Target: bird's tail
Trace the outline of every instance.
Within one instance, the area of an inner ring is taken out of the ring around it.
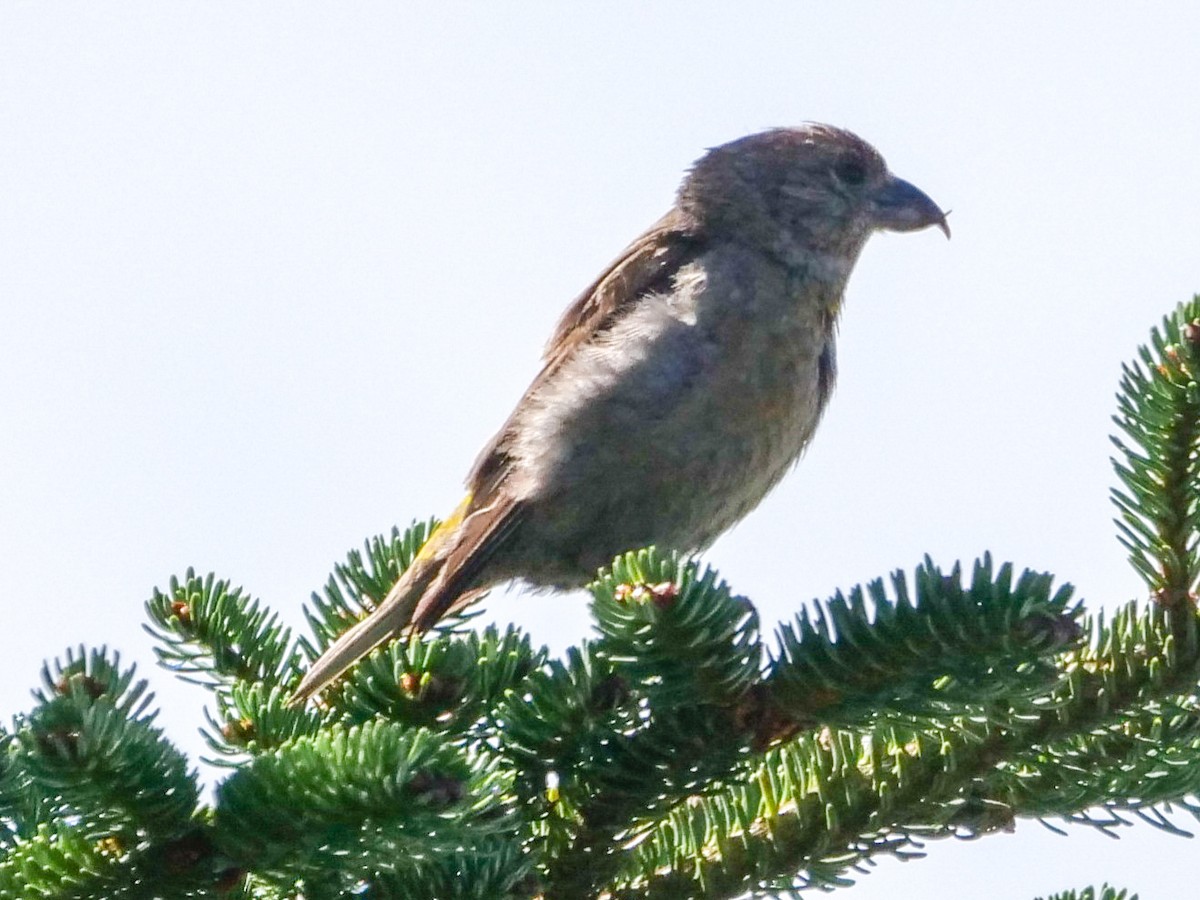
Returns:
[[[343,634],[312,664],[289,701],[290,706],[300,705],[328,685],[365,655],[390,638],[397,635],[410,625],[415,607],[444,566],[445,558],[439,554],[427,554],[421,553],[413,562],[374,611]]]
[[[508,538],[522,508],[511,500],[501,505],[492,503],[472,512],[472,497],[470,493],[452,515],[434,530],[411,563],[378,607],[339,638],[313,663],[290,700],[290,705],[299,705],[325,687],[377,646],[407,629],[426,631],[445,615],[475,600],[491,582],[479,583],[481,571],[501,543]]]

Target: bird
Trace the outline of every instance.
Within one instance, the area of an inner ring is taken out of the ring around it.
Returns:
[[[543,590],[583,586],[622,551],[650,545],[691,553],[702,550],[753,509],[794,465],[812,438],[833,389],[836,375],[835,331],[848,278],[868,238],[876,231],[912,232],[934,226],[951,236],[945,213],[926,193],[890,172],[880,152],[848,130],[817,122],[758,132],[709,149],[688,170],[667,213],[627,247],[566,309],[547,343],[540,370],[501,428],[479,454],[466,479],[467,497],[434,531],[381,603],[340,637],[308,668],[290,702],[300,704],[331,684],[367,653],[395,636],[426,631],[445,615],[463,609],[492,586],[516,580]]]

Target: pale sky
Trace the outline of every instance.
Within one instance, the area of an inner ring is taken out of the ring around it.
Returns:
[[[851,280],[840,335],[841,380],[823,425],[801,465],[759,509],[704,556],[759,607],[767,631],[806,601],[918,562],[926,551],[945,566],[983,553],[1055,574],[1097,609],[1141,594],[1113,534],[1108,434],[1120,368],[1162,315],[1200,289],[1200,15],[1191,4],[711,3],[506,4],[120,3],[79,5],[11,2],[0,6],[0,544],[6,620],[0,657],[0,718],[27,709],[42,661],[80,643],[116,647],[154,684],[168,734],[196,759],[204,693],[157,669],[142,625],[144,599],[190,565],[240,584],[299,626],[301,605],[339,559],[370,535],[453,508],[470,462],[536,371],[539,351],[560,311],[624,245],[666,210],[682,172],[705,148],[762,128],[817,119],[850,128],[875,144],[897,172],[952,210],[953,241],[935,232],[875,237]],[[1192,892],[1196,845],[1138,824],[1116,842],[1079,827],[1066,839],[1024,820],[1015,834],[928,844],[928,859],[903,865],[885,858],[845,896],[1029,898],[1108,879],[1156,900]],[[492,597],[485,620],[516,621],[558,651],[590,629],[582,594],[530,598],[515,592]]]

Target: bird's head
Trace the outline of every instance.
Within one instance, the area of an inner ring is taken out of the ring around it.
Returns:
[[[808,124],[797,127],[774,129],[745,137],[712,149],[696,163],[679,190],[678,207],[702,230],[750,243],[777,256],[789,264],[806,265],[814,254],[843,256],[852,264],[869,235],[876,230],[913,231],[936,225],[949,237],[946,215],[930,197],[910,183],[891,174],[883,158],[872,146],[847,130],[819,124]]]

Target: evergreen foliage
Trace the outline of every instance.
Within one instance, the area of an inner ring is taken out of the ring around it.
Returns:
[[[1199,296],[1168,317],[1124,373],[1118,398],[1116,525],[1149,595],[1108,615],[1087,615],[1067,584],[987,558],[942,568],[930,560],[811,605],[765,640],[753,605],[699,562],[649,549],[624,554],[590,586],[596,634],[556,660],[515,628],[470,630],[461,618],[378,649],[308,708],[286,703],[306,664],[379,601],[435,528],[433,520],[371,540],[339,566],[306,612],[311,635],[297,638],[263,604],[222,580],[188,571],[146,604],[162,665],[213,694],[205,738],[226,772],[211,803],[202,802],[198,773],[155,726],[148,685],[106,648],[73,650],[44,669],[33,707],[0,732],[0,898],[542,898],[546,900],[777,896],[842,885],[878,855],[919,856],[927,839],[1008,831],[1019,816],[1114,830],[1136,819],[1181,833],[1180,817],[1200,815],[1200,724],[1196,608],[1200,563],[1200,307]],[[1050,900],[1137,900],[1108,886],[1055,894]]]
[[[1139,900],[1137,895],[1105,885],[1097,892],[1095,888],[1090,887],[1080,891],[1071,890],[1055,894],[1047,898],[1038,898],[1038,900]]]

